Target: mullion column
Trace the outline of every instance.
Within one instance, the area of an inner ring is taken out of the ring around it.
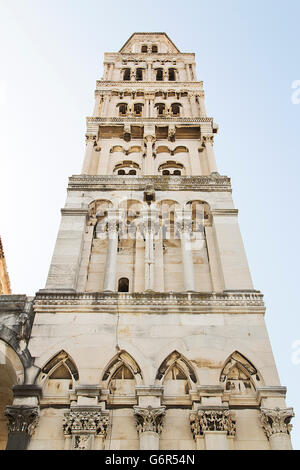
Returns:
[[[180,231],[181,246],[182,262],[183,266],[184,286],[184,291],[194,291],[195,289],[194,275],[193,256],[191,243],[192,221],[189,219],[181,219],[178,225],[179,233]]]
[[[105,271],[104,278],[103,291],[115,291],[116,269],[117,258],[118,246],[118,233],[116,216],[109,213],[108,218],[108,242],[106,260]]]

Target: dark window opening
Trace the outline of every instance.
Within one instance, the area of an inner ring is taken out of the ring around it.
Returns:
[[[162,175],[170,175],[170,171],[168,170],[163,170],[162,173]]]
[[[163,104],[159,104],[157,105],[158,113],[159,116],[164,115],[165,109],[165,105]]]
[[[142,114],[142,110],[143,108],[142,104],[134,104],[134,114],[137,116],[141,116]]]
[[[172,104],[171,107],[172,114],[175,116],[180,114],[180,108],[179,104]]]
[[[125,81],[130,81],[130,70],[131,69],[127,68],[124,70],[123,79]]]
[[[163,81],[163,69],[157,69],[156,74],[156,80],[159,81]]]
[[[143,53],[147,53],[148,52],[148,48],[147,45],[143,45],[141,48],[141,52]]]
[[[136,175],[136,170],[130,170],[128,174],[131,175]]]
[[[118,282],[118,292],[129,292],[129,279],[127,278],[120,278]]]
[[[118,170],[118,175],[125,175],[125,171],[121,169],[122,170]]]
[[[119,115],[122,116],[126,115],[127,111],[127,104],[121,104],[119,107]]]
[[[179,170],[174,170],[173,175],[181,175],[181,171]]]
[[[142,81],[143,79],[143,69],[139,68],[137,68],[136,71],[136,80],[138,81]]]
[[[157,53],[158,51],[158,47],[155,45],[153,45],[152,48],[152,53]]]
[[[175,69],[171,68],[170,70],[169,68],[169,75],[168,73],[169,77],[168,76],[169,80],[170,81],[175,81],[176,79],[175,73]]]

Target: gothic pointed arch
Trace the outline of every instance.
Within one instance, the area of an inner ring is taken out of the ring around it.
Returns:
[[[180,353],[176,349],[173,352],[169,354],[165,360],[163,361],[158,369],[155,380],[157,384],[164,385],[164,391],[165,395],[186,395],[197,383],[197,379],[196,374],[189,360],[188,360]]]
[[[38,383],[42,385],[43,389],[43,396],[59,397],[63,396],[68,398],[69,390],[73,389],[75,384],[79,379],[79,373],[76,364],[69,354],[65,351],[61,350],[46,363],[42,368],[37,380]]]
[[[102,381],[109,389],[110,382],[113,380],[119,380],[123,379],[128,380],[133,380],[137,385],[141,385],[143,382],[143,378],[141,370],[139,366],[133,357],[125,350],[119,351],[108,364],[104,370],[102,377]]]
[[[256,367],[244,355],[237,351],[234,351],[226,360],[220,375],[220,381],[225,384],[225,392],[236,394],[254,394],[258,385],[262,385],[262,379]]]

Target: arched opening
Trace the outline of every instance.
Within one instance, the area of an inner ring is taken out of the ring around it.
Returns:
[[[141,116],[142,116],[143,108],[143,104],[139,103],[135,103],[134,106],[134,115],[138,117]]]
[[[42,369],[38,381],[43,387],[43,396],[55,399],[55,398],[62,397],[68,400],[70,390],[74,389],[75,384],[79,378],[78,370],[72,358],[63,349],[51,359]]]
[[[127,160],[129,161],[124,160],[123,162],[116,165],[113,170],[114,173],[120,175],[136,175],[139,170],[140,172],[140,168],[138,164],[132,161]]]
[[[163,103],[158,103],[154,106],[157,108],[157,115],[159,116],[163,116],[165,113],[165,104]]]
[[[176,79],[176,73],[174,68],[169,68],[168,73],[168,80],[171,81],[175,81]]]
[[[163,170],[162,173],[162,175],[170,175],[170,171],[168,170]]]
[[[130,68],[126,68],[123,73],[123,80],[126,81],[130,81]]]
[[[118,292],[129,292],[129,279],[125,277],[123,277],[118,280]]]
[[[174,116],[179,116],[180,114],[180,110],[181,104],[179,103],[174,103],[172,104],[171,105],[171,114]]]
[[[103,388],[107,388],[114,397],[123,396],[135,396],[135,388],[136,384],[142,385],[142,376],[140,368],[134,359],[125,351],[120,351],[110,362],[106,368],[102,378]]]
[[[152,53],[158,53],[158,46],[156,45],[152,45]]]
[[[136,71],[136,81],[142,81],[143,79],[143,69],[141,68],[137,68]]]
[[[188,360],[183,357],[178,351],[173,351],[162,363],[159,368],[156,377],[156,384],[164,384],[164,396],[177,396],[188,395],[190,390],[192,389],[197,382],[197,379],[194,371]]]
[[[125,175],[125,170],[121,169],[119,170],[118,170],[117,174],[120,175]]]
[[[141,50],[142,53],[147,53],[148,52],[148,48],[147,45],[142,45]]]
[[[236,351],[229,356],[229,357],[226,361],[220,375],[220,381],[225,383],[225,392],[231,396],[237,396],[241,395],[254,397],[256,394],[256,389],[257,385],[263,385],[260,375],[255,367],[247,358],[237,351]]]
[[[162,173],[162,175],[182,175],[184,171],[184,167],[182,164],[172,161],[167,161],[159,166],[158,171]]]
[[[120,103],[116,106],[119,108],[119,116],[126,116],[128,107],[128,104],[126,103]]]
[[[0,340],[0,450],[5,450],[8,436],[7,423],[7,419],[4,413],[5,413],[6,407],[13,403],[13,385],[22,384],[24,380],[24,371],[23,366],[16,352],[7,344],[4,341]]]
[[[156,81],[163,81],[163,69],[159,68],[160,69],[156,69]]]
[[[128,175],[136,175],[136,170],[129,170]]]

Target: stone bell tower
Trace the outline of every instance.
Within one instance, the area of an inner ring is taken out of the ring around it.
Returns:
[[[264,321],[265,308],[262,294],[253,287],[238,223],[238,210],[233,206],[230,178],[218,174],[213,145],[218,128],[205,109],[203,83],[197,80],[194,53],[181,53],[165,33],[133,33],[118,53],[105,53],[103,78],[96,83],[94,113],[87,119],[86,148],[81,175],[70,176],[66,201],[45,289],[41,289],[31,301],[34,320],[30,336],[26,344],[26,360],[21,358],[25,371],[23,381],[14,387],[14,400],[6,412],[9,422],[8,449],[20,446],[36,449],[291,449],[290,433],[293,410],[285,405],[286,387],[281,387]],[[15,419],[23,414],[26,426],[19,429]]]

